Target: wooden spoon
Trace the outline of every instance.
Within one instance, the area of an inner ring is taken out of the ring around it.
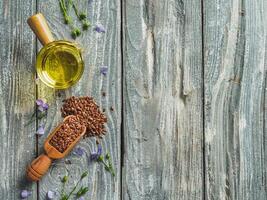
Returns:
[[[51,146],[49,142],[50,140],[61,126],[65,124],[63,123],[67,121],[66,120],[76,116],[70,115],[65,118],[62,123],[57,126],[49,135],[44,144],[44,147],[45,153],[40,155],[34,160],[32,162],[28,167],[27,170],[27,178],[32,181],[39,181],[44,174],[46,173],[50,166],[54,158],[55,159],[59,159],[65,157],[73,148],[80,139],[85,133],[86,132],[86,128],[83,124],[82,129],[82,133],[77,137],[75,141],[73,141],[63,153],[59,152],[55,147]]]

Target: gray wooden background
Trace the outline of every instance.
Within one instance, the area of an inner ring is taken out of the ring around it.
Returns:
[[[1,154],[0,177],[0,200],[20,199],[19,194],[22,189],[32,190],[33,194],[28,199],[44,200],[47,191],[60,189],[60,177],[69,174],[73,182],[85,170],[89,170],[89,177],[82,183],[89,186],[89,194],[85,199],[96,200],[180,200],[206,199],[213,200],[229,199],[252,200],[267,200],[267,118],[266,114],[267,102],[266,86],[267,54],[267,0],[97,0],[79,0],[79,8],[86,11],[93,27],[76,40],[83,46],[86,68],[83,77],[77,85],[66,91],[56,91],[45,86],[35,78],[35,57],[41,46],[26,23],[28,16],[41,11],[46,17],[55,37],[59,39],[70,39],[69,30],[63,23],[57,0],[0,0],[0,143]],[[61,119],[59,110],[63,99],[72,95],[79,96],[92,95],[106,112],[108,119],[107,129],[108,133],[102,143],[105,152],[110,151],[117,175],[113,179],[102,166],[88,162],[87,156],[96,149],[95,139],[85,139],[78,145],[86,151],[86,156],[78,157],[72,154],[65,159],[55,163],[45,178],[37,184],[26,182],[25,177],[25,167],[42,149],[42,145],[46,136],[57,124]],[[24,126],[33,112],[36,98],[45,98],[50,105],[47,119]],[[46,123],[46,135],[36,139],[35,133],[38,125]],[[101,23],[106,29],[106,33],[97,33],[92,28]],[[108,75],[104,76],[99,73],[102,65],[108,66]]]

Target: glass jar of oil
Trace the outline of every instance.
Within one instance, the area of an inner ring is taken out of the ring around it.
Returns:
[[[51,42],[44,46],[38,54],[37,57],[36,65],[38,76],[47,86],[57,89],[64,89],[68,88],[77,82],[81,77],[83,73],[84,68],[84,64],[81,53],[81,48],[75,43],[70,42],[61,40]]]

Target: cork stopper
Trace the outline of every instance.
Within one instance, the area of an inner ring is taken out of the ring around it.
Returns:
[[[53,41],[54,41],[54,39],[46,21],[46,20],[43,15],[44,14],[39,13],[34,15],[29,18],[28,18],[27,22],[30,27],[37,37],[40,42],[44,45],[45,45]]]

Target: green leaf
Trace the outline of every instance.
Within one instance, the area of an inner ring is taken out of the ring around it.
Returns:
[[[83,21],[83,25],[82,26],[83,30],[88,30],[88,29],[91,25],[89,21]]]
[[[87,170],[86,172],[85,172],[81,175],[81,179],[85,178],[88,174]]]
[[[64,194],[60,199],[61,200],[68,200],[68,196]]]
[[[81,32],[79,28],[73,28],[72,32],[71,30],[71,35],[73,39],[76,39],[76,37],[80,36]]]
[[[72,21],[71,17],[67,16],[64,18],[64,23],[66,24],[70,24]]]
[[[84,187],[82,191],[82,195],[85,195],[89,190],[89,188],[88,187]]]
[[[111,173],[114,178],[115,176],[115,172],[113,170]]]
[[[77,199],[78,198],[86,194],[89,190],[89,188],[87,187],[81,187],[77,193],[76,194]]]
[[[75,31],[72,31],[71,34],[72,38],[75,39],[76,39],[77,36]]]
[[[76,35],[79,36],[81,35],[81,33],[80,29],[77,28],[76,31]]]
[[[86,19],[86,14],[83,12],[79,14],[79,18],[81,21],[85,19]]]
[[[79,197],[80,197],[80,196],[82,193],[83,187],[82,187],[77,191],[76,196]]]
[[[105,170],[110,171],[110,170],[109,166],[105,166]]]
[[[107,158],[105,159],[109,159],[107,160],[111,159],[110,154],[108,152],[105,157]]]
[[[61,181],[62,183],[66,183],[68,180],[68,176],[65,175],[62,179]]]
[[[99,162],[105,161],[104,160],[104,159],[103,155],[100,155],[97,160]]]

